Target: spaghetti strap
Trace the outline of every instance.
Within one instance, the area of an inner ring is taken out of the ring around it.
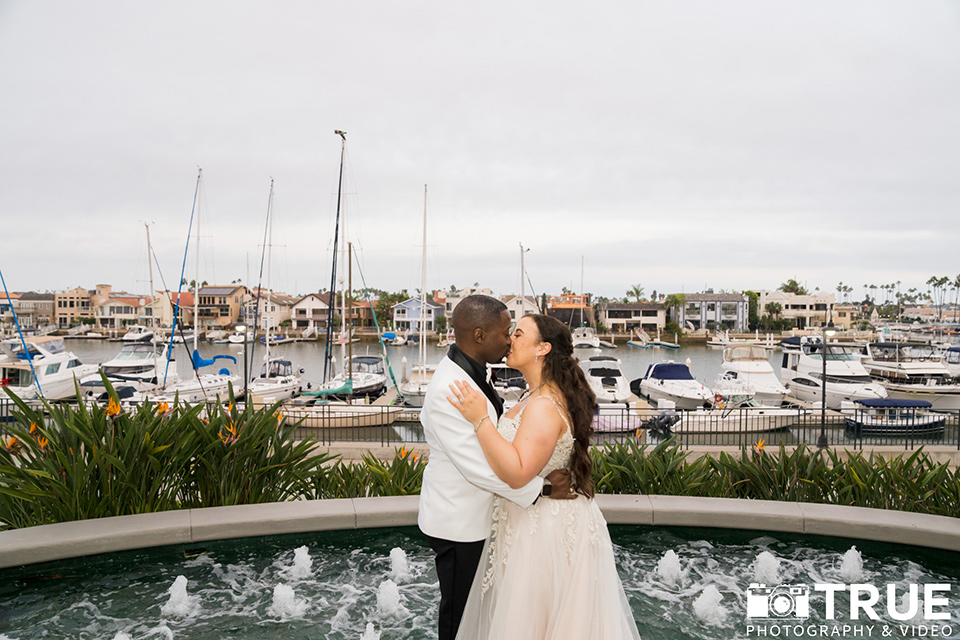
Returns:
[[[552,397],[553,396],[546,395],[542,396],[536,396],[530,400],[535,400],[541,398],[545,398],[550,400],[554,405],[558,413],[562,419],[567,428],[567,431],[572,433],[572,429],[566,413],[565,408]]]

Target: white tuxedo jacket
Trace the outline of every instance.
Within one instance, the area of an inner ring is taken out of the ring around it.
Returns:
[[[460,542],[472,542],[485,539],[491,530],[492,504],[495,493],[524,507],[531,505],[540,493],[544,480],[537,476],[521,489],[512,489],[495,475],[486,460],[475,433],[474,428],[447,399],[452,393],[448,385],[458,380],[465,381],[475,389],[480,390],[468,373],[448,357],[444,357],[438,366],[429,385],[421,414],[421,420],[430,449],[429,459],[424,473],[419,505],[418,525],[421,530],[431,537]],[[489,417],[496,424],[497,418],[494,405],[487,399]]]

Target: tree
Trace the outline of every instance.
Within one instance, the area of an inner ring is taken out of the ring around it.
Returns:
[[[678,315],[676,309],[684,307],[686,303],[686,295],[682,294],[671,294],[666,297],[664,301],[664,305],[668,311],[673,310],[675,315]]]
[[[752,291],[747,290],[742,293],[748,297],[748,325],[750,330],[756,330],[759,326],[759,320],[760,320],[758,311],[759,301],[759,295]]]
[[[633,297],[638,304],[643,298],[644,294],[644,289],[639,283],[633,285],[627,292],[627,297]]]
[[[788,279],[787,281],[779,286],[778,290],[788,293],[792,293],[796,295],[809,295],[809,291],[794,279]]]
[[[777,302],[769,302],[765,305],[764,309],[766,313],[776,319],[779,319],[779,317],[782,312],[782,305]]]

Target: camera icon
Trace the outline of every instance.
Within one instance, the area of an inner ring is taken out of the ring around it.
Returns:
[[[747,618],[805,618],[809,617],[809,588],[805,585],[782,585],[771,587],[761,584],[751,584],[747,591]]]

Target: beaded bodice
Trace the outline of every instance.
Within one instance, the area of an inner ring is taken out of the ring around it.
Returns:
[[[569,422],[563,409],[554,399],[548,396],[541,396],[553,402],[562,419],[567,427],[565,431],[558,439],[551,457],[538,475],[543,478],[556,469],[568,467],[573,449],[574,441]],[[512,443],[518,431],[525,406],[512,418],[508,418],[505,413],[498,422],[497,427],[498,432],[508,441]],[[539,398],[532,398],[528,403],[535,400]]]

